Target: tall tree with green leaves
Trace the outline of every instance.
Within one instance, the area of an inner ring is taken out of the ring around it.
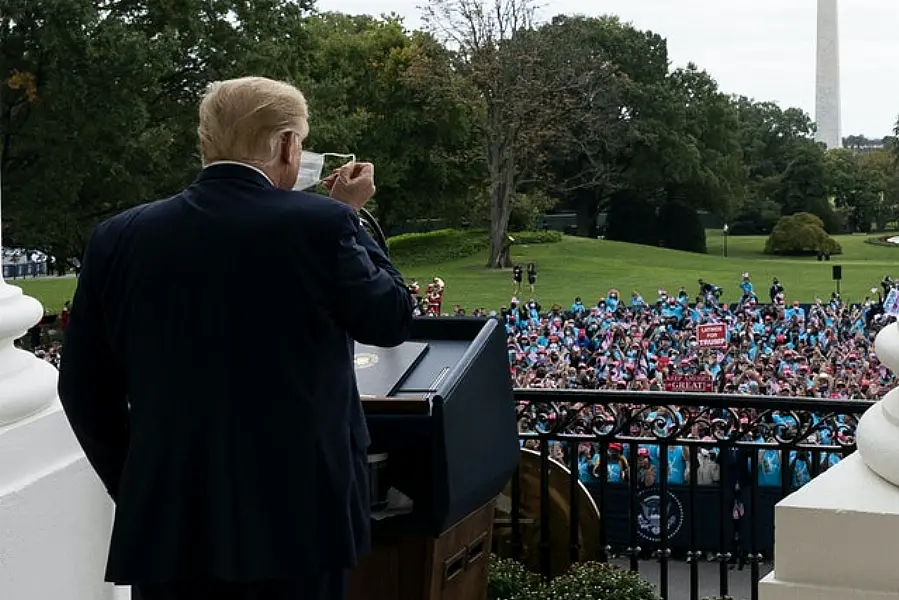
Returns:
[[[483,179],[481,170],[472,171],[463,158],[473,142],[473,117],[470,107],[448,91],[453,76],[449,53],[432,37],[423,33],[407,34],[400,20],[327,13],[305,19],[304,27],[310,41],[307,50],[295,66],[292,78],[306,94],[310,104],[311,133],[305,144],[310,150],[349,153],[375,164],[378,193],[375,199],[377,218],[388,231],[398,221],[439,217],[465,211],[455,204],[466,196],[470,185]]]
[[[490,187],[490,251],[487,267],[494,268],[510,267],[508,230],[514,199],[528,187],[548,184],[546,172],[548,141],[557,141],[558,152],[578,152],[592,172],[567,173],[561,185],[578,186],[589,185],[594,177],[603,178],[607,165],[598,158],[597,135],[605,125],[614,124],[621,117],[615,89],[619,82],[613,65],[588,49],[579,51],[577,44],[585,41],[587,29],[580,20],[559,21],[543,29],[535,28],[535,0],[437,0],[424,7],[424,16],[431,30],[443,38],[457,54],[457,70],[466,77],[473,92],[467,98],[480,115],[483,155]]]
[[[211,81],[250,73],[284,75],[303,37],[299,19],[309,6],[285,0],[188,0],[174,4],[161,0],[0,0],[0,133],[3,137],[4,200],[9,242],[39,248],[61,257],[81,255],[89,232],[98,221],[131,206],[168,195],[188,183],[199,167],[196,149],[196,109],[200,96]],[[269,73],[259,72],[267,64]]]

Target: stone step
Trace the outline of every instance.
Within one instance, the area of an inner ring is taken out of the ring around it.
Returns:
[[[760,581],[759,586],[760,599],[769,600],[896,600],[899,596],[899,592],[881,592],[865,590],[830,587],[785,582],[777,580],[773,573]]]

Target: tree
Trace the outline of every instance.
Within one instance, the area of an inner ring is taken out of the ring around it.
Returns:
[[[109,211],[153,198],[156,190],[153,171],[168,166],[167,153],[171,147],[170,132],[152,118],[149,99],[159,95],[163,61],[173,58],[170,46],[162,40],[147,39],[115,17],[100,11],[94,3],[69,0],[53,2],[9,3],[0,32],[2,73],[17,72],[0,92],[4,116],[2,124],[5,216],[8,221],[10,241],[50,251],[63,257],[82,252],[90,227]],[[21,86],[21,78],[30,83]]]
[[[605,232],[605,238],[609,240],[655,246],[659,244],[659,222],[656,202],[645,194],[626,188],[614,192],[609,201]]]
[[[780,179],[780,186],[774,197],[781,206],[783,215],[787,216],[799,213],[810,213],[816,215],[823,221],[825,230],[831,233],[838,232],[839,226],[829,200],[823,145],[806,145],[798,148]]]
[[[756,102],[748,98],[739,96],[732,99],[737,111],[740,140],[747,177],[745,197],[757,202],[775,198],[780,188],[782,176],[800,148],[814,146],[814,124],[808,114],[794,107],[784,110],[770,102]]]
[[[738,113],[728,97],[718,91],[718,85],[709,74],[690,63],[686,68],[674,71],[669,79],[683,112],[680,139],[682,161],[680,170],[671,172],[665,186],[668,200],[686,204],[695,209],[706,209],[721,215],[728,215],[743,195],[743,188],[746,175],[738,132]],[[706,246],[704,234],[692,246],[697,248]]]
[[[661,246],[666,248],[704,254],[707,250],[705,230],[696,210],[691,204],[677,200],[668,200],[661,208],[658,215],[659,229],[659,241]]]
[[[4,205],[10,242],[40,248],[62,258],[82,254],[89,231],[98,221],[131,206],[171,194],[188,183],[199,167],[196,150],[196,109],[199,97],[211,81],[251,72],[282,76],[303,35],[298,20],[307,6],[302,2],[265,0],[249,3],[232,0],[187,0],[174,4],[157,0],[0,0],[0,73],[12,74],[0,89],[0,130],[4,141],[0,166],[4,172]]]
[[[482,113],[481,127],[485,146],[485,159],[490,187],[490,254],[487,267],[497,268],[510,266],[508,236],[508,226],[514,195],[524,170],[522,164],[527,158],[521,147],[529,132],[526,114],[534,104],[534,90],[530,88],[536,61],[522,34],[533,26],[535,6],[533,0],[491,0],[489,7],[483,0],[437,0],[424,7],[424,20],[432,31],[456,48],[459,70],[468,78],[477,94],[471,100],[475,109]]]
[[[740,205],[732,222],[729,229],[729,235],[766,235],[770,233],[781,217],[781,206],[773,200],[766,198],[760,198],[756,193],[751,192]]]
[[[598,130],[596,124],[616,120],[618,104],[606,92],[617,83],[614,67],[594,54],[570,52],[585,31],[578,25],[557,24],[551,31],[534,29],[535,0],[436,0],[424,8],[426,21],[432,30],[443,36],[456,49],[458,60],[457,69],[467,77],[475,93],[469,99],[481,114],[481,131],[484,142],[484,156],[490,187],[490,254],[487,267],[498,268],[510,266],[508,235],[508,225],[515,196],[526,185],[540,184],[539,173],[545,170],[546,157],[542,151],[550,139],[565,138],[585,156],[588,163],[594,151],[591,136]],[[571,177],[572,185],[587,185],[592,178],[576,174]],[[605,167],[598,162],[599,172]]]
[[[622,70],[612,48],[611,40],[621,27],[617,19],[558,16],[538,30],[537,34],[543,39],[539,46],[556,56],[560,53],[556,46],[568,48],[564,64],[558,64],[559,60],[547,60],[541,77],[549,81],[557,78],[559,88],[564,90],[555,98],[547,98],[551,103],[545,108],[553,115],[553,125],[545,130],[544,141],[539,151],[545,158],[545,163],[537,166],[544,175],[540,177],[542,186],[555,196],[565,197],[577,207],[578,234],[594,237],[596,220],[600,199],[609,194],[620,171],[619,156],[625,148],[628,125],[627,94],[633,83],[627,73]]]
[[[433,218],[466,211],[454,204],[466,196],[471,183],[483,181],[483,173],[464,159],[474,143],[472,110],[452,91],[452,71],[449,53],[431,36],[421,33],[407,35],[400,20],[327,13],[305,19],[304,28],[309,38],[307,50],[296,66],[293,78],[308,97],[310,104],[310,135],[304,146],[317,151],[352,153],[375,164],[378,189],[376,213],[385,232],[403,219]]]
[[[658,87],[664,85],[668,70],[667,46],[664,40],[656,34],[639,30],[615,17],[606,16],[597,18],[573,17],[557,17],[548,25],[542,28],[544,35],[557,36],[557,41],[570,40],[569,55],[588,62],[605,61],[612,64],[618,73],[614,86],[606,86],[602,93],[609,107],[615,107],[600,120],[595,119],[589,128],[572,115],[568,129],[578,129],[580,134],[560,136],[550,141],[545,151],[548,155],[547,173],[553,182],[553,192],[576,211],[578,235],[594,238],[598,212],[607,198],[622,186],[622,173],[633,163],[632,150],[650,138],[648,131],[654,123],[652,109],[658,96]],[[567,36],[561,32],[576,32]]]
[[[854,152],[847,149],[830,149],[825,156],[826,180],[829,193],[836,207],[846,213],[848,229],[852,231],[869,232],[875,216],[884,177],[874,171],[875,163],[868,161],[864,174],[861,168],[861,158]]]
[[[859,180],[867,185],[871,195],[871,217],[878,231],[886,230],[889,223],[899,219],[899,165],[887,148],[864,153],[858,157]]]

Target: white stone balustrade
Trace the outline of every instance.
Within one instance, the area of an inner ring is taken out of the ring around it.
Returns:
[[[899,387],[868,410],[861,419],[856,431],[858,451],[779,503],[775,510],[775,569],[761,584],[759,597],[763,600],[899,600],[899,466]],[[876,339],[875,349],[878,359],[899,374],[899,325],[894,323],[881,330]]]
[[[42,318],[44,309],[37,300],[24,295],[19,287],[9,285],[0,277],[0,600],[114,600],[115,587],[102,582],[112,518],[112,504],[77,443],[56,397],[57,372],[54,366],[29,352],[14,348],[14,341]]]
[[[36,357],[33,353],[14,347],[14,340],[24,335],[29,328],[38,323],[43,316],[43,308],[37,300],[24,295],[19,287],[9,285],[0,278],[0,427],[33,415],[49,407],[56,397],[57,372],[53,365]]]
[[[857,438],[858,451],[869,468],[894,486],[899,486],[899,388],[894,388],[876,405],[865,414],[858,425]],[[889,367],[895,373],[899,373],[899,325],[891,323],[878,334],[875,344],[875,351],[878,359]]]

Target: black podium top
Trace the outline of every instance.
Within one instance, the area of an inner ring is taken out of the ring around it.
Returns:
[[[415,508],[410,516],[415,527],[437,536],[500,493],[517,466],[519,450],[514,400],[509,372],[505,333],[500,323],[492,319],[456,317],[425,317],[414,320],[412,342],[394,349],[374,349],[356,345],[357,379],[372,439],[371,451],[389,453],[387,476],[390,484],[412,498]]]

